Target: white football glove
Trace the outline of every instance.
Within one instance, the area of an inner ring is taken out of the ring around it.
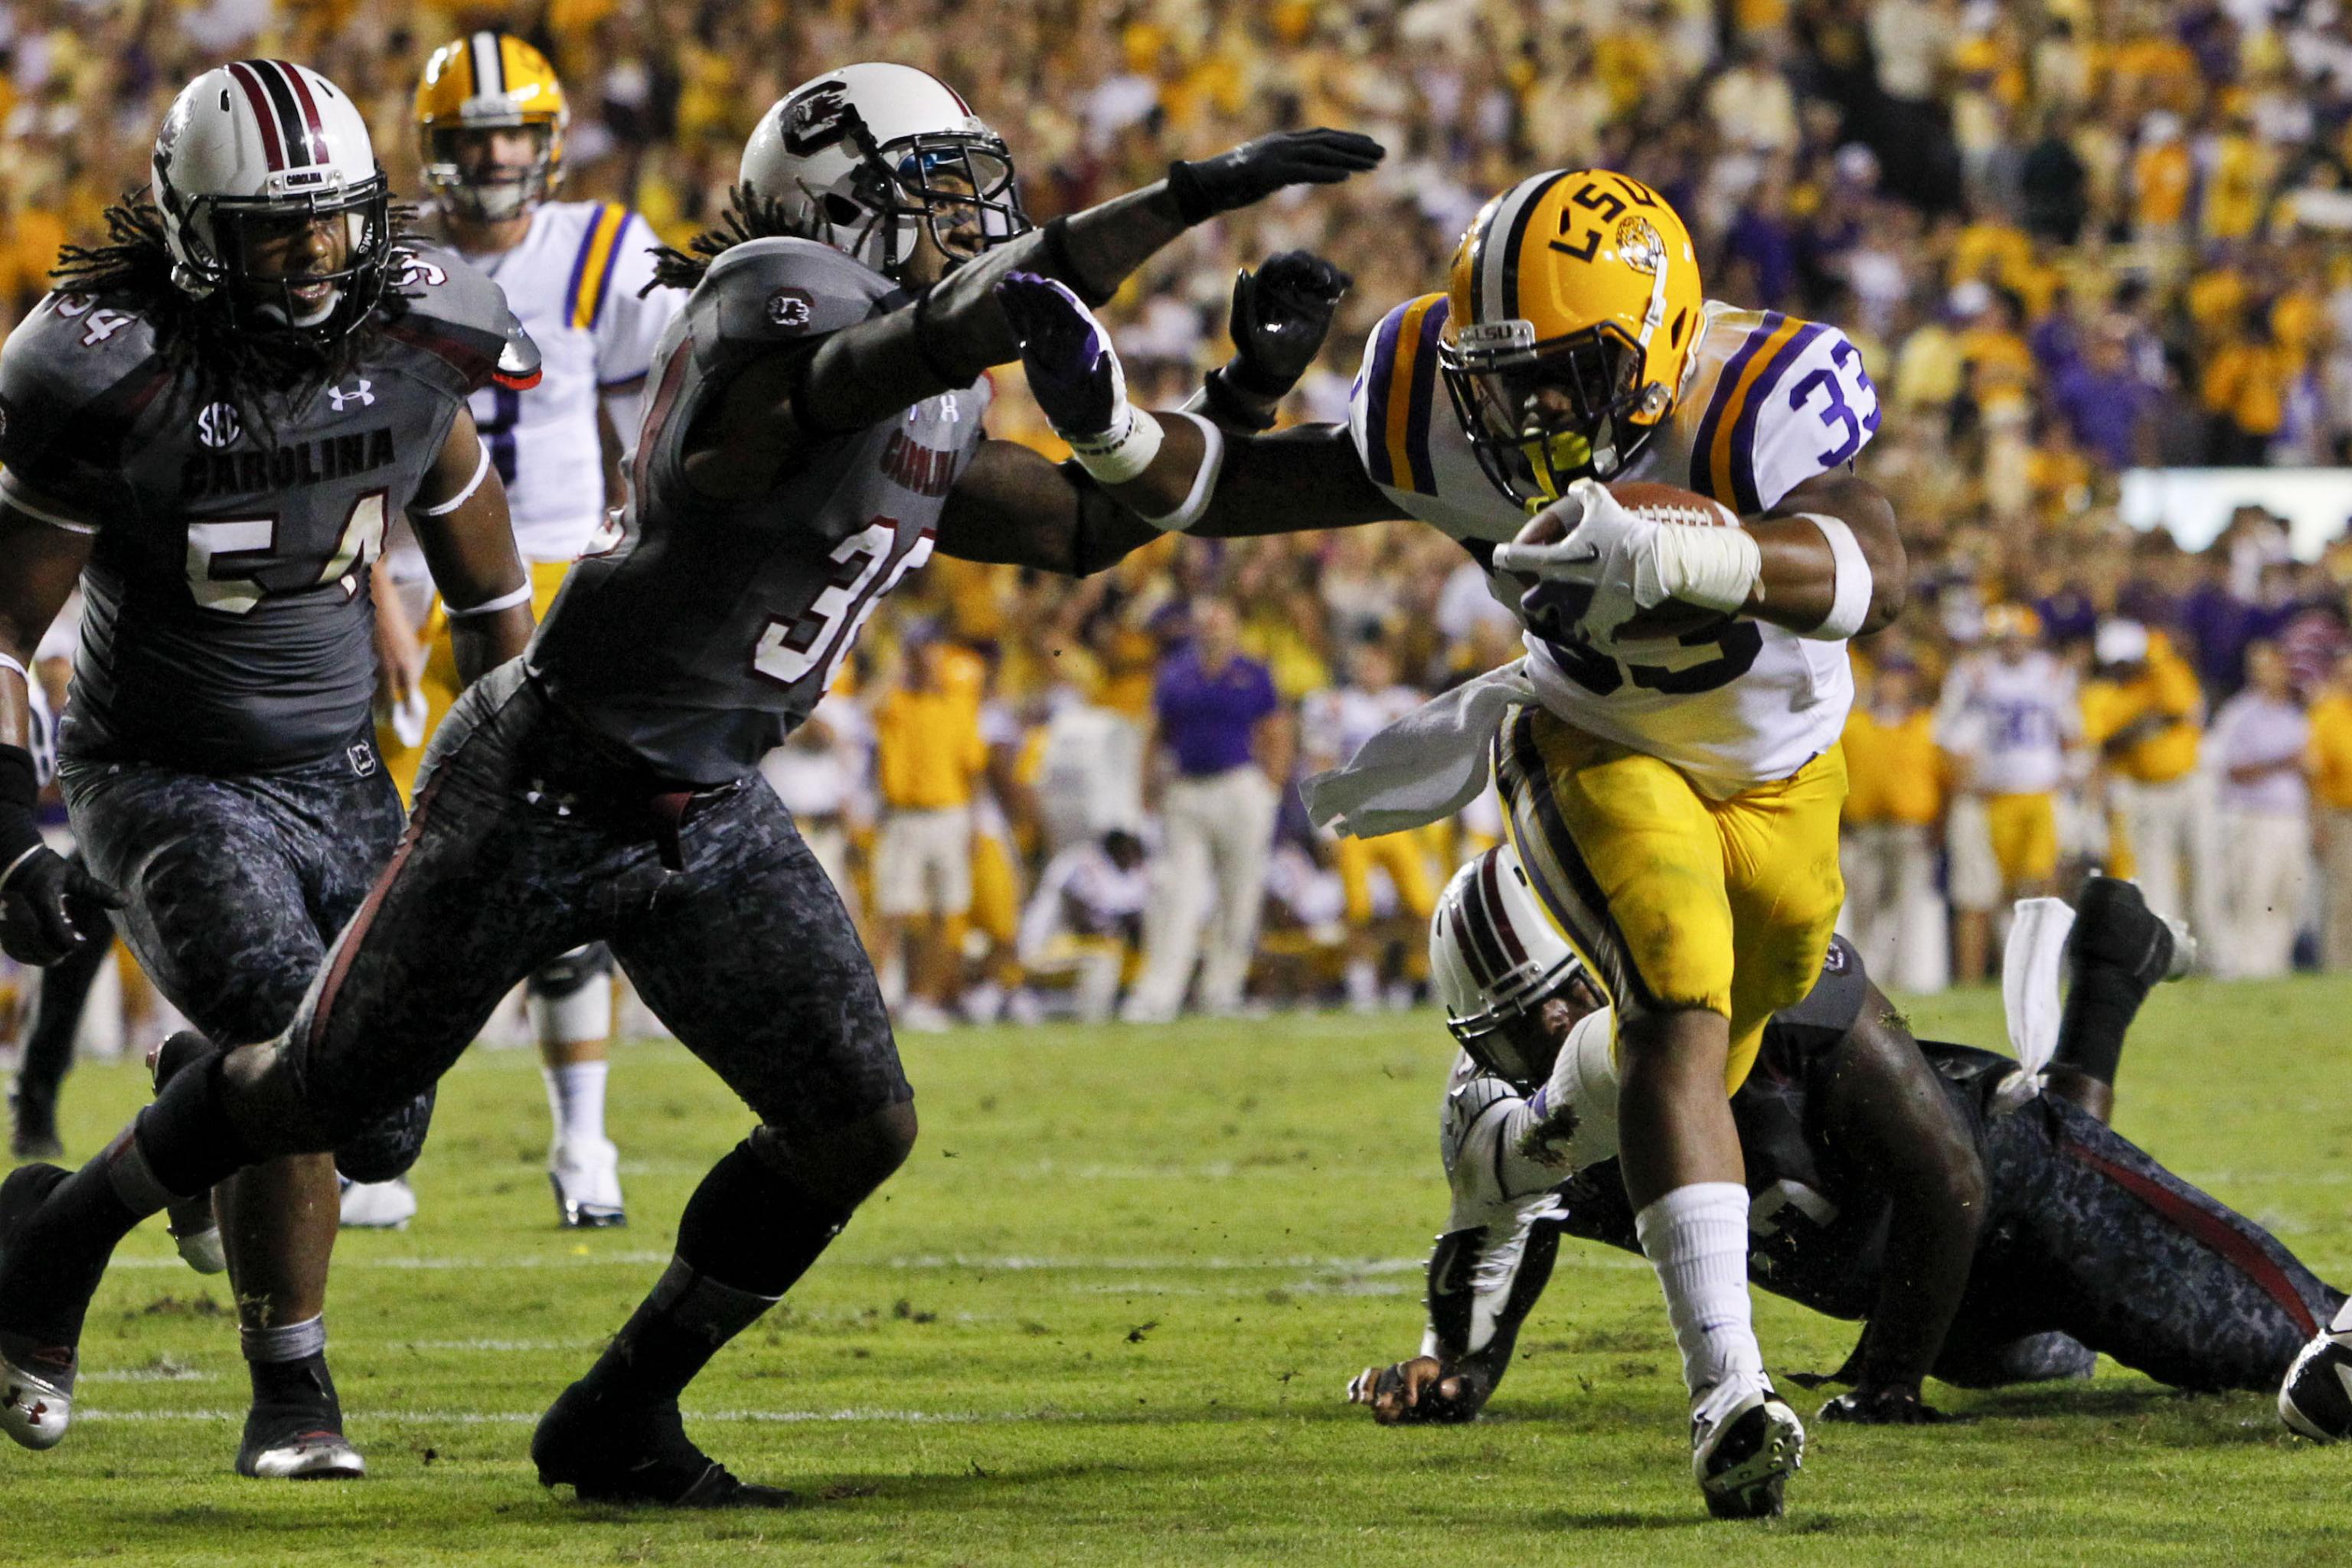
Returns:
[[[1579,584],[1592,589],[1590,605],[1578,619],[1579,629],[1593,640],[1605,640],[1640,610],[1654,606],[1668,596],[1657,567],[1657,539],[1664,525],[1626,510],[1601,482],[1588,478],[1573,481],[1563,497],[1536,514],[1512,542],[1496,546],[1492,558],[1496,568],[1544,581]]]

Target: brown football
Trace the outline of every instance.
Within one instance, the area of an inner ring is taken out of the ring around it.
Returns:
[[[1613,498],[1632,511],[1661,522],[1732,527],[1741,526],[1736,512],[1719,501],[1689,489],[1661,482],[1636,480],[1613,483],[1609,488]],[[1732,618],[1716,610],[1671,599],[1634,616],[1616,636],[1619,642],[1653,638],[1678,638],[1707,630]]]

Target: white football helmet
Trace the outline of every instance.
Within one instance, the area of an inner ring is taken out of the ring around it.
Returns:
[[[898,64],[862,63],[824,73],[793,89],[761,119],[743,153],[738,182],[753,200],[778,203],[796,233],[824,241],[895,280],[927,225],[934,243],[954,261],[1028,231],[1033,226],[1020,205],[1012,157],[1005,144],[959,94],[925,71]],[[961,191],[937,184],[943,175],[963,184]]]
[[[364,319],[379,299],[391,245],[388,184],[374,155],[365,121],[348,96],[315,70],[278,60],[247,58],[205,71],[181,91],[166,116],[152,158],[152,188],[173,262],[173,283],[193,298],[219,297],[233,313],[257,329],[292,328],[327,338],[342,336]],[[245,227],[258,222],[296,222],[341,216],[348,225],[350,247],[344,265],[329,271],[259,279],[247,274],[245,257]]]
[[[1507,843],[1476,856],[1455,873],[1436,904],[1430,936],[1431,978],[1454,1038],[1482,1068],[1526,1089],[1544,1080],[1556,1052],[1546,1047],[1538,1060],[1532,1043],[1515,1039],[1509,1026],[1586,973],[1586,967],[1538,903],[1515,850]]]

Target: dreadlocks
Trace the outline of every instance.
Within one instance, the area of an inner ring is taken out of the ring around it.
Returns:
[[[641,298],[658,286],[690,290],[699,283],[713,260],[736,245],[763,237],[811,237],[792,222],[781,202],[761,195],[749,186],[738,185],[730,188],[728,205],[721,214],[719,226],[693,237],[686,252],[667,246],[656,248],[654,279],[639,291]]]
[[[99,247],[64,246],[50,276],[58,292],[119,300],[152,324],[160,363],[175,375],[188,374],[198,400],[222,399],[265,425],[265,395],[341,379],[380,341],[383,324],[406,311],[406,302],[388,289],[378,308],[354,331],[331,341],[298,331],[257,331],[175,286],[161,215],[149,195],[132,192],[103,212],[110,243]],[[397,208],[394,215],[394,238],[404,238],[410,209]]]

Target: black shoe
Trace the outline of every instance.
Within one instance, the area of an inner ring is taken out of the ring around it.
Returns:
[[[600,1398],[577,1382],[562,1394],[536,1428],[530,1452],[542,1486],[572,1485],[581,1502],[658,1505],[686,1509],[795,1507],[801,1500],[790,1490],[743,1483],[702,1452],[686,1436],[675,1400],[656,1405],[624,1405]]]
[[[254,1403],[247,1418],[236,1464],[237,1474],[249,1478],[299,1480],[360,1479],[365,1475],[364,1459],[343,1436],[341,1412],[323,1352],[289,1363],[253,1364]]]
[[[2095,874],[2085,880],[2076,901],[2076,918],[2065,948],[2070,965],[2096,962],[2120,968],[2145,988],[2184,975],[2196,958],[2196,942],[2186,927],[2151,912],[2138,887],[2129,880]]]
[[[25,1447],[43,1450],[62,1441],[71,1419],[77,1359],[72,1346],[54,1346],[0,1331],[0,1433]],[[54,1165],[27,1163],[0,1181],[0,1270],[5,1270],[8,1252],[29,1216],[37,1212],[51,1193],[69,1173]]]
[[[2352,1436],[2352,1328],[2324,1328],[2302,1351],[2283,1381],[2277,1403],[2281,1416],[2291,1431],[2317,1442],[2336,1442]]]

